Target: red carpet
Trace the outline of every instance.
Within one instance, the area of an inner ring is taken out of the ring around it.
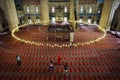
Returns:
[[[4,35],[0,35],[0,80],[119,80],[120,78],[120,45],[118,42],[120,39],[112,35],[107,33],[107,36],[102,40],[98,42],[93,44],[75,47],[67,48],[56,48],[58,47],[53,48],[45,46],[39,46],[28,44],[23,43],[16,40],[9,34]],[[66,41],[62,42],[49,40],[51,42],[47,42],[46,37],[46,31],[45,33],[46,28],[42,27],[34,27],[34,26],[28,29],[24,29],[19,32],[16,33],[16,35],[22,38],[33,41],[47,43],[51,43],[51,44],[56,43],[62,44],[63,43],[67,43]],[[98,31],[90,31],[80,30],[76,30],[75,33],[75,42],[82,42],[92,40],[102,35],[102,33]],[[55,67],[54,72],[48,72],[48,69],[49,61],[52,60],[56,63],[57,61],[57,56],[59,53],[62,57],[61,65],[55,65]],[[69,70],[69,75],[67,76],[63,75],[63,64],[64,62],[68,62],[69,67],[68,72]],[[22,66],[20,67],[19,68],[16,64],[16,55],[19,54],[22,60]]]

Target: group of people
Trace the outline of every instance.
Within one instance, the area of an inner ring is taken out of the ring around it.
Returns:
[[[68,62],[64,63],[63,67],[64,65],[64,70],[63,74],[68,75],[68,63],[66,63]],[[50,62],[48,71],[54,71],[54,64],[52,60]]]
[[[63,74],[68,75],[68,63],[66,63],[68,62],[64,63],[63,67],[64,65],[64,70]],[[51,59],[50,61],[49,67],[48,71],[54,71],[54,63]],[[19,55],[16,56],[17,65],[20,66],[21,66],[21,59]]]

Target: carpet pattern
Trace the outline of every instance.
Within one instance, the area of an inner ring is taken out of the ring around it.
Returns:
[[[45,46],[40,46],[28,44],[23,43],[16,40],[11,36],[11,34],[0,35],[0,80],[119,80],[120,78],[120,45],[118,42],[120,39],[108,33],[107,33],[106,37],[100,41],[93,44],[81,46],[73,47],[69,47],[61,48],[55,47],[53,48]],[[37,27],[32,26],[24,29],[19,32],[16,33],[16,35],[22,38],[33,41],[53,44],[56,43],[62,44],[63,43],[69,43],[66,41],[56,41],[50,40],[49,43],[46,39],[46,35],[48,34],[44,31],[46,31],[46,27]],[[75,42],[82,42],[92,40],[102,35],[103,34],[99,31],[95,31],[97,30],[89,31],[79,29],[81,30],[75,30]],[[54,72],[49,72],[48,69],[50,60],[53,60],[54,63],[57,63],[57,59],[58,53],[62,57],[61,61],[61,65],[59,65],[55,64]],[[69,66],[68,71],[69,72],[68,76],[64,75],[63,74],[63,63],[64,63],[67,61]],[[20,68],[16,64],[16,55],[19,54],[22,60],[22,64]]]

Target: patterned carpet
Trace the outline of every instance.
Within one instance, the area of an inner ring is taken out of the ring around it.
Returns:
[[[11,34],[0,35],[0,80],[120,80],[120,44],[118,43],[120,39],[108,33],[107,33],[106,37],[100,41],[93,44],[81,46],[73,47],[67,47],[61,48],[55,47],[53,48],[45,46],[40,46],[28,44],[23,43],[16,40],[11,36]],[[29,26],[15,33],[18,36],[25,39],[38,42],[49,43],[54,44],[55,43],[63,44],[64,43],[68,43],[67,41],[63,41],[63,42],[59,40],[57,41],[49,40],[49,42],[46,39],[46,31],[47,27],[45,26]],[[87,28],[88,29],[83,29],[75,30],[75,41],[73,42],[82,42],[92,40],[102,35],[103,33],[99,31],[91,29],[91,30]],[[56,62],[57,64],[57,59],[58,53],[62,57],[61,61],[61,65],[55,65],[54,72],[48,72],[48,69],[50,60],[53,60],[55,64]],[[69,72],[68,76],[64,75],[63,74],[63,63],[64,63],[67,62],[69,66],[68,71]],[[22,60],[22,65],[23,66],[19,67],[16,65],[16,55],[19,54]]]

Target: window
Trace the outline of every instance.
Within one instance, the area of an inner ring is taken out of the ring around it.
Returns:
[[[67,17],[64,17],[64,21],[67,21]]]
[[[100,13],[100,10],[98,10],[98,13]]]
[[[52,22],[55,22],[55,17],[52,17]]]
[[[82,22],[82,19],[79,19],[79,22]]]
[[[52,11],[54,14],[55,10],[55,7],[52,7]]]
[[[30,13],[30,9],[28,5],[26,8],[27,9],[27,13]]]
[[[88,23],[91,23],[91,19],[88,19]]]
[[[84,9],[83,6],[81,6],[80,11],[80,13],[83,13]]]
[[[33,22],[32,21],[31,19],[28,19],[28,22],[29,24]]]
[[[92,13],[92,7],[89,8],[89,13]]]
[[[28,22],[29,24],[32,23],[31,17],[28,17]]]
[[[64,12],[67,12],[67,7],[64,7]]]
[[[40,19],[36,19],[36,22],[39,23],[40,21]]]
[[[39,9],[36,5],[35,9],[37,14],[38,14],[39,10]]]
[[[97,24],[97,20],[94,20],[94,24]]]
[[[36,17],[36,22],[39,23],[40,21],[39,17]]]

